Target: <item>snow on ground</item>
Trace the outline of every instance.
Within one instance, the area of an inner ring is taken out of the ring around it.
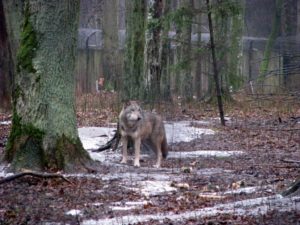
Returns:
[[[199,138],[203,135],[211,135],[215,133],[213,130],[194,127],[190,124],[200,122],[202,121],[180,121],[178,122],[166,122],[165,125],[166,132],[168,143],[188,142],[194,139]],[[83,127],[78,129],[80,139],[81,139],[83,146],[86,150],[94,150],[107,143],[113,136],[116,129],[113,124],[112,127]],[[171,158],[191,157],[206,156],[228,157],[232,154],[240,154],[240,152],[234,152],[212,151],[196,151],[192,152],[170,152],[168,157]],[[100,152],[96,152],[88,151],[90,155],[94,160],[99,161],[105,163],[113,161],[120,161],[121,157],[120,153],[117,152],[113,154],[109,151]]]
[[[192,123],[197,123],[197,121],[179,121],[180,122],[167,122],[165,123],[165,127],[168,143],[188,142],[193,140],[197,138],[201,138],[202,135],[213,135],[215,132],[211,129],[203,128],[199,128],[191,126]],[[198,121],[198,122],[202,122],[200,121]]]
[[[116,129],[117,128],[111,127],[82,127],[78,129],[79,136],[82,142],[83,146],[86,150],[98,149],[100,146],[105,144],[109,140],[112,138]]]
[[[169,152],[168,157],[169,158],[189,158],[208,157],[218,157],[222,158],[225,157],[229,157],[235,155],[243,154],[243,152],[241,151],[228,151],[208,150],[210,151],[204,150],[200,150],[198,151],[177,152]]]
[[[166,122],[165,127],[168,143],[188,142],[197,138],[199,138],[203,135],[211,135],[215,133],[212,129],[207,129],[199,128],[191,126],[192,123],[202,122],[200,121],[180,121],[178,122]],[[117,129],[114,127],[83,127],[78,129],[79,135],[85,149],[90,150],[99,148],[99,146],[104,145],[109,140],[113,137],[114,131]]]
[[[73,209],[71,211],[70,209],[67,213],[66,211],[66,215],[78,216],[82,215],[82,211],[81,210]]]
[[[0,125],[9,125],[13,122],[10,121],[0,121]]]
[[[199,219],[199,218],[230,214],[233,215],[262,215],[266,214],[269,210],[287,211],[294,210],[300,210],[300,197],[283,198],[279,195],[275,195],[268,197],[264,197],[239,201],[223,204],[217,204],[216,206],[203,208],[202,209],[179,213],[176,214],[172,213],[162,213],[142,215],[130,215],[117,217],[113,218],[96,220],[85,220],[81,223],[84,225],[95,225],[99,224],[104,225],[129,224],[142,223],[151,220],[157,220],[162,221],[167,218],[174,221],[183,221],[189,219],[195,218]]]

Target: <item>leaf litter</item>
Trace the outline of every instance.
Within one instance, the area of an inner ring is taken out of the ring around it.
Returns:
[[[178,141],[178,137],[173,138],[174,142],[170,144],[170,156],[163,164],[161,169],[151,168],[155,160],[153,155],[142,155],[141,168],[133,168],[131,159],[127,165],[118,164],[121,156],[120,149],[115,152],[107,151],[102,156],[98,154],[99,172],[95,174],[73,174],[67,176],[72,185],[59,179],[46,180],[32,177],[25,177],[0,185],[0,224],[160,224],[299,224],[299,200],[298,194],[288,198],[283,198],[277,195],[299,176],[300,146],[300,124],[292,120],[289,114],[281,115],[281,124],[275,116],[273,112],[259,111],[244,113],[238,110],[231,112],[227,126],[222,128],[212,114],[209,118],[204,118],[204,113],[197,113],[191,109],[188,114],[197,115],[190,118],[192,123],[183,122],[187,128],[192,126],[194,130],[189,130],[193,136],[189,139]],[[94,111],[90,114],[88,110],[78,114],[79,127],[88,126],[95,126],[108,127],[106,134],[86,139],[92,146],[85,146],[88,150],[97,147],[97,143],[109,139],[114,129],[114,119],[109,119],[110,109],[106,113]],[[10,127],[10,115],[0,114],[0,153],[3,154]],[[194,134],[195,128],[212,130],[214,132],[202,134]],[[187,121],[187,117],[175,111],[175,118]],[[294,159],[294,163],[287,162],[282,159]],[[1,177],[7,176],[2,167]],[[219,151],[221,155],[215,154]]]

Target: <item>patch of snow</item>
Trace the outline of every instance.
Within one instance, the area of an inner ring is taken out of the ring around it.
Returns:
[[[98,206],[103,206],[105,204],[103,203],[93,203],[92,205],[97,207]]]
[[[224,173],[222,174],[227,173],[232,173],[232,170],[227,170],[220,168],[206,168],[198,170],[197,169],[196,173],[199,174],[203,176],[210,176],[215,174]]]
[[[140,201],[136,202],[126,202],[125,205],[122,206],[120,202],[115,205],[116,206],[110,206],[111,210],[116,211],[125,211],[135,209],[148,204],[148,201]]]
[[[168,154],[168,158],[197,158],[201,156],[204,157],[221,157],[219,158],[226,157],[230,157],[234,155],[239,155],[244,153],[241,151],[227,151],[209,150],[198,150],[200,151],[196,151],[176,152],[171,152],[171,150]]]
[[[116,129],[117,128],[109,127],[80,127],[82,128],[78,128],[78,130],[79,136],[94,137],[109,137],[113,136],[113,134]]]
[[[239,188],[235,190],[229,190],[224,192],[225,195],[240,194],[249,194],[260,191],[264,190],[270,192],[272,192],[272,189],[268,186],[262,186],[264,187],[259,186],[256,186],[252,187],[247,187]]]
[[[9,125],[13,122],[10,121],[0,121],[0,125]]]
[[[172,176],[172,174],[170,174],[171,170],[172,169],[168,169],[165,173],[156,172],[154,173],[137,171],[135,173],[134,171],[132,172],[116,173],[104,175],[102,178],[102,180],[106,181],[111,180],[121,179],[126,181],[130,183],[132,183],[132,181],[139,181],[147,179],[153,179],[162,181],[166,180],[170,180]],[[173,176],[177,176],[177,173],[176,175]]]
[[[116,211],[125,211],[132,210],[137,208],[137,206],[111,206],[111,208],[110,206],[111,210]]]
[[[132,206],[137,206],[146,205],[150,202],[146,201],[139,201],[135,202],[137,201],[133,201],[131,202],[126,202],[125,205]]]
[[[71,209],[73,210],[71,210],[67,212],[66,211],[66,215],[77,216],[83,215],[82,214],[81,210]]]
[[[84,148],[87,150],[98,149],[99,147],[100,146],[106,144],[113,136],[116,129],[117,128],[109,127],[80,127],[82,128],[78,128],[78,133]]]
[[[205,128],[199,128],[191,126],[194,123],[205,123],[208,121],[180,121],[178,122],[165,122],[165,127],[168,143],[188,142],[197,138],[199,138],[203,135],[211,135],[215,133],[213,130]],[[97,149],[100,146],[106,144],[108,140],[112,138],[116,129],[114,125],[111,127],[84,127],[78,128],[78,132],[84,148],[87,150]]]
[[[52,222],[44,222],[43,225],[66,225],[62,223]]]
[[[7,177],[13,175],[13,173],[7,173],[6,171],[9,166],[10,165],[0,165],[0,177]]]
[[[224,204],[218,204],[212,207],[208,207],[192,211],[184,212],[176,214],[172,213],[145,214],[143,215],[130,215],[112,218],[108,219],[90,220],[84,220],[81,225],[91,225],[102,224],[100,225],[129,224],[142,223],[151,220],[162,220],[166,218],[175,221],[182,221],[193,218],[200,219],[198,218],[208,217],[225,214],[238,215],[253,215],[251,216],[263,215],[272,210],[285,211],[296,210],[300,210],[300,198],[299,196],[288,198],[284,198],[279,195],[274,195],[274,196],[243,200]]]
[[[191,126],[191,124],[197,121],[181,121],[177,122],[167,122],[165,123],[165,127],[168,143],[188,142],[201,137],[203,135],[212,135],[216,133],[211,129],[203,128],[199,128]]]
[[[171,186],[171,183],[173,182],[167,181],[152,181],[149,180],[145,181],[141,181],[139,184],[140,188],[140,192],[147,197],[152,196],[158,195],[163,193],[177,191],[177,188]]]

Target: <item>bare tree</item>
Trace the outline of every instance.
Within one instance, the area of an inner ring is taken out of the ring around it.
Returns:
[[[224,127],[225,126],[225,122],[224,115],[222,99],[221,91],[219,82],[218,69],[216,56],[215,47],[214,34],[213,30],[212,17],[212,13],[211,9],[210,2],[209,0],[206,0],[207,10],[208,19],[210,35],[210,44],[212,57],[213,63],[213,73],[215,84],[217,99],[220,117],[221,123]]]

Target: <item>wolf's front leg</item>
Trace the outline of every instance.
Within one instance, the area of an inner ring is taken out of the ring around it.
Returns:
[[[157,161],[155,165],[153,166],[156,168],[160,168],[161,166],[162,157],[161,144],[157,144],[159,145],[156,145],[157,152],[156,153],[157,157]]]
[[[127,148],[128,140],[126,136],[122,136],[121,138],[122,146],[122,159],[121,163],[126,164],[127,162],[127,154],[128,156],[127,152]]]
[[[134,166],[136,167],[140,167],[140,150],[141,142],[141,138],[136,138],[134,141],[135,157],[134,162]]]

